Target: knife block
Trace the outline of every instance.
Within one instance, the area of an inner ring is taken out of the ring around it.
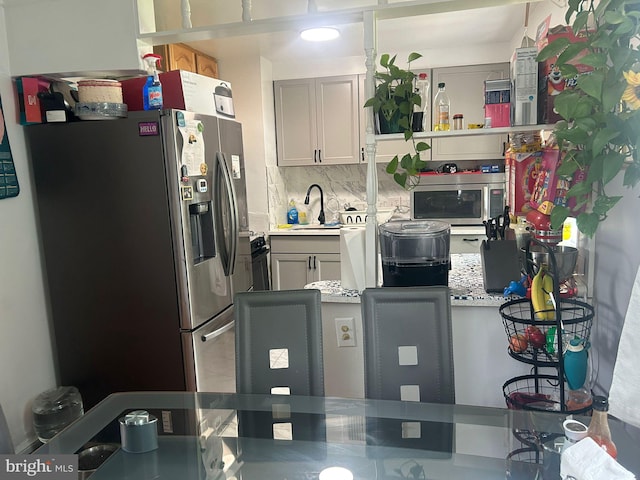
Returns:
[[[495,240],[491,241],[483,240],[480,246],[480,251],[482,260],[484,288],[487,293],[502,293],[512,280],[518,281],[521,277],[520,264],[516,240]]]

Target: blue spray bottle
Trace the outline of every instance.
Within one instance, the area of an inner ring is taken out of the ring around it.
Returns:
[[[161,59],[160,55],[150,53],[143,56],[143,60],[146,62],[148,75],[147,80],[143,88],[143,102],[144,110],[157,110],[163,108],[163,103],[162,86],[160,82],[157,68]]]

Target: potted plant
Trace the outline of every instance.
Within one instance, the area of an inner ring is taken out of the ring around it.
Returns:
[[[427,163],[420,159],[420,152],[428,150],[430,146],[425,142],[416,142],[413,134],[412,125],[414,106],[421,106],[421,96],[415,92],[415,84],[416,74],[409,69],[402,69],[395,64],[396,56],[391,57],[388,53],[380,56],[380,65],[385,70],[375,72],[374,77],[376,81],[374,96],[365,102],[364,107],[372,107],[374,112],[378,119],[381,133],[403,133],[406,142],[410,142],[412,151],[403,155],[396,155],[389,163],[386,168],[386,172],[392,175],[397,184],[408,190],[419,184],[420,179],[419,174],[421,169],[425,168]],[[408,66],[423,55],[414,52],[409,55],[407,61]]]
[[[584,179],[571,187],[566,196],[578,199],[573,210],[564,206],[555,206],[551,214],[552,225],[557,229],[568,216],[576,213],[588,200],[590,193],[595,194],[590,210],[577,214],[578,230],[591,237],[621,197],[607,194],[607,184],[624,169],[623,186],[634,187],[640,180],[640,56],[637,48],[640,29],[640,3],[632,0],[569,0],[565,18],[568,24],[573,17],[573,32],[582,42],[559,38],[545,47],[538,55],[538,62],[558,55],[556,66],[565,78],[577,77],[575,89],[566,89],[555,97],[554,107],[562,118],[555,126],[554,133],[563,156],[563,160],[557,174],[572,176],[580,169]],[[584,48],[587,52],[578,62],[593,68],[591,72],[579,75],[576,67],[577,57],[584,54]]]

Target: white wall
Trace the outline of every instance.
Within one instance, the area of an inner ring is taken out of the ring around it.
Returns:
[[[234,93],[234,108],[237,120],[243,124],[243,138],[246,176],[248,199],[249,220],[250,228],[255,231],[267,231],[269,225],[268,220],[266,172],[265,158],[275,156],[274,146],[265,141],[268,135],[269,125],[265,123],[265,118],[273,118],[273,107],[269,108],[269,97],[264,98],[269,92],[263,87],[265,83],[271,83],[269,78],[263,80],[263,73],[268,70],[261,58],[257,56],[253,58],[239,58],[231,56],[219,59],[219,77],[230,82]],[[273,101],[271,96],[271,106]]]
[[[21,191],[17,197],[0,200],[0,329],[0,399],[11,433],[16,451],[21,451],[29,445],[34,437],[31,424],[30,403],[37,394],[56,385],[39,250],[29,168],[26,155],[23,128],[17,124],[16,100],[10,75],[6,32],[5,7],[0,4],[0,91],[7,130]]]

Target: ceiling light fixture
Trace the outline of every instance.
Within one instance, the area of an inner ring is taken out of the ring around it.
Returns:
[[[315,27],[313,28],[309,28],[304,30],[300,33],[300,37],[304,40],[309,41],[327,41],[335,39],[339,37],[340,33],[338,29],[333,27]]]

